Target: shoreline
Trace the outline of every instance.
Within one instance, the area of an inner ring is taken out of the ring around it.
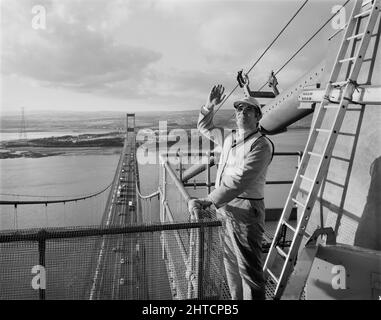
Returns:
[[[97,155],[102,154],[107,155],[118,154],[123,146],[123,137],[119,134],[114,132],[99,134],[87,134],[75,135],[55,136],[44,138],[21,140],[0,141],[0,160],[5,159],[32,158],[39,158],[55,156],[78,155]],[[300,127],[289,128],[288,132],[309,130],[310,128]],[[178,141],[167,140],[167,146],[169,148]],[[139,146],[149,141],[145,141],[136,142]],[[150,142],[154,145],[161,142],[158,140]],[[191,138],[190,132],[188,132],[188,138]],[[156,135],[159,132],[155,132],[156,138],[160,137]]]
[[[95,134],[68,135],[24,140],[18,140],[2,141],[0,144],[0,159],[34,158],[40,158],[54,156],[79,155],[106,154],[115,154],[119,153],[123,145],[123,138],[115,132],[107,132],[109,133]]]
[[[47,147],[28,147],[24,148],[13,148],[9,150],[0,150],[0,160],[10,159],[29,158],[40,158],[56,156],[61,156],[84,155],[107,155],[120,154],[121,148],[113,147],[78,147],[74,148],[70,147],[53,148]]]

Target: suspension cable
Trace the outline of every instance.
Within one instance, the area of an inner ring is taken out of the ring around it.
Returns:
[[[22,197],[20,196],[27,197],[45,198],[53,198],[66,197],[68,196],[62,195],[33,195],[23,194],[5,193],[0,193],[0,196],[9,196]],[[108,188],[111,184],[105,188],[100,191],[100,193],[108,189]],[[81,197],[82,195],[77,195],[73,196],[70,196],[71,198],[76,197]],[[84,197],[88,195],[84,195],[83,194]]]
[[[276,71],[275,74],[276,75],[296,56],[315,36],[335,17],[341,9],[345,7],[349,2],[351,0],[347,0],[337,12],[333,15],[316,31],[300,48],[283,64],[281,68]],[[262,90],[264,86],[269,82],[267,80],[258,90],[258,91]]]
[[[260,56],[250,68],[247,73],[248,75],[251,71],[257,64],[271,47],[284,31],[288,26],[294,19],[306,4],[307,4],[308,0],[305,0],[305,1],[299,8],[292,17],[282,29],[274,39],[267,47]],[[231,95],[238,87],[238,83],[233,89],[226,97],[222,103],[220,105],[215,112],[215,115],[218,111]]]
[[[296,53],[295,52],[289,60],[275,73],[275,75],[279,73],[298,53],[318,34],[340,11],[343,8],[348,4],[350,0],[347,0],[337,12],[331,17],[319,28],[317,32],[314,33],[302,47],[298,49]],[[229,95],[223,102],[223,104],[226,100],[233,92],[238,86],[237,84],[236,86]],[[262,85],[257,91],[260,91],[268,82],[268,81]],[[231,117],[226,120],[228,121],[233,118],[235,114],[233,113]]]
[[[318,33],[338,14],[342,8],[343,8],[348,4],[350,0],[347,0],[342,6],[341,8],[337,10],[335,14],[330,17],[312,36],[308,39],[306,43],[299,48],[287,61],[275,74],[276,75],[296,56]],[[237,84],[229,94],[224,100],[216,111],[215,113],[219,110],[226,101],[236,89],[237,89],[239,85]],[[267,81],[263,84],[258,91],[259,91],[269,82]],[[234,115],[234,114],[228,119],[229,121]]]
[[[34,195],[22,194],[6,193],[0,193],[0,196],[6,196],[23,197],[27,197],[44,198],[55,198],[64,197],[66,196],[58,195],[54,196],[42,195]]]
[[[0,200],[0,205],[13,205],[17,206],[18,205],[39,204],[43,204],[48,205],[46,204],[61,203],[71,202],[88,199],[99,195],[106,191],[108,189],[109,189],[112,184],[111,182],[107,187],[100,191],[89,195],[79,197],[75,197],[67,199],[50,200],[40,201],[10,201]]]

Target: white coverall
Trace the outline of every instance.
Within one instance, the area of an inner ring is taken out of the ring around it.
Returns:
[[[231,133],[224,138],[223,129],[213,126],[213,110],[208,111],[202,107],[198,122],[198,129],[202,134],[222,147],[215,185],[215,189],[208,195],[208,199],[216,206],[218,214],[225,220],[223,237],[224,253],[224,262],[227,279],[232,299],[236,300],[265,299],[264,279],[262,268],[262,240],[264,229],[265,210],[264,203],[264,190],[267,168],[272,159],[274,148],[269,139],[254,131],[244,139],[239,137],[234,138]]]

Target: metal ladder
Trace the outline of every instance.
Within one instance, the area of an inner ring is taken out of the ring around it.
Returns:
[[[273,298],[278,300],[286,288],[289,277],[293,270],[311,213],[322,181],[326,176],[329,163],[336,140],[348,106],[351,101],[353,93],[357,86],[356,82],[380,9],[380,0],[368,1],[362,5],[362,0],[356,0],[338,53],[325,92],[324,98],[321,102],[304,151],[303,156],[290,191],[263,268],[265,275],[275,282],[276,286]],[[294,232],[292,241],[287,251],[277,244],[281,236],[283,227]],[[298,222],[295,228],[288,222],[292,208],[295,204],[302,209]],[[332,127],[326,128],[321,128],[327,110],[336,110]],[[310,185],[305,202],[296,198],[301,188],[302,181],[308,181]],[[361,41],[357,53],[352,57],[345,57],[351,40],[356,41]],[[339,86],[343,89],[343,93],[339,101],[333,103],[329,98],[332,89]],[[313,170],[315,176],[311,177],[304,176],[309,161],[314,158],[319,162]],[[341,67],[348,62],[351,69],[347,78],[342,81],[338,81]],[[318,135],[320,140],[324,137],[322,153],[313,151]],[[356,25],[361,23],[361,19],[366,19],[364,32],[353,34]],[[281,271],[278,276],[270,269],[274,267],[274,262],[281,260]],[[361,9],[370,3],[371,8],[366,10]]]

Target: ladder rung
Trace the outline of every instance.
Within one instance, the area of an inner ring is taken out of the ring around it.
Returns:
[[[284,226],[285,225],[291,230],[295,233],[296,231],[297,230],[288,223],[289,222],[283,221]]]
[[[330,129],[322,129],[320,123],[313,127],[314,131],[330,133],[328,136],[329,139],[334,132],[335,128],[340,126],[343,122],[343,114],[347,109],[347,105],[352,101],[345,97],[350,102],[344,102],[341,97],[339,104],[329,100],[331,88],[338,85],[343,85],[345,89],[344,95],[351,93],[352,88],[348,85],[351,80],[356,81],[358,77],[363,57],[368,47],[369,38],[374,27],[377,16],[373,10],[379,10],[379,0],[374,0],[371,9],[360,9],[363,1],[357,1],[354,7],[353,14],[346,28],[344,40],[339,49],[339,59],[337,59],[332,71],[330,78],[330,83],[325,92],[323,101],[318,112],[322,112],[325,109],[336,108],[335,126]],[[271,251],[266,260],[265,267],[268,276],[277,283],[277,287],[275,291],[275,297],[279,297],[283,294],[291,273],[294,267],[294,259],[300,247],[301,238],[305,238],[306,230],[310,216],[310,212],[312,205],[318,197],[317,193],[313,192],[316,186],[312,188],[308,193],[307,200],[300,198],[296,199],[295,188],[290,194],[286,206],[288,211],[293,206],[292,202],[298,207],[302,207],[302,216],[295,229],[288,224],[283,217],[281,221],[282,225],[278,226],[275,239],[280,239],[280,230],[283,234],[286,231],[279,229],[285,225],[295,232],[290,248],[286,249],[273,243]],[[325,162],[332,157],[332,141],[328,141],[324,151],[313,152],[312,144],[312,139],[318,138],[316,133],[308,139],[306,150],[309,156],[319,158],[318,170],[313,179],[304,176],[300,174],[300,179],[304,179],[313,183],[319,182]],[[341,64],[347,62],[354,62],[348,80],[340,82],[332,82],[338,80]],[[274,264],[276,258],[276,253],[285,258],[281,272],[278,279],[270,270],[266,265]],[[357,39],[361,39],[360,47],[355,55],[352,52],[350,57],[346,58],[344,52],[349,44],[346,40]],[[356,24],[362,21],[361,17],[368,16],[367,30],[353,33],[352,31]],[[296,291],[301,294],[302,286],[297,285]],[[324,115],[324,113],[318,115],[318,120],[321,122]],[[307,272],[311,266],[308,262],[304,268]],[[370,3],[365,0],[363,6]],[[303,162],[310,159],[303,159]],[[311,264],[314,259],[310,259]],[[338,186],[338,183],[332,182]],[[298,179],[298,183],[302,182]]]
[[[317,132],[330,133],[332,130],[327,129],[317,128],[316,130]]]
[[[345,162],[350,162],[351,160],[352,159],[348,159],[341,157],[333,155],[332,154],[331,158],[339,160]]]
[[[283,257],[287,259],[287,253],[282,250],[279,246],[276,246],[276,249],[279,254]]]
[[[347,58],[339,60],[339,63],[342,63],[355,60],[357,58],[355,57],[351,57]]]
[[[347,40],[356,39],[356,38],[360,38],[366,33],[361,33],[354,35],[347,38]]]
[[[346,186],[344,185],[339,183],[328,179],[327,179],[324,181],[334,185],[338,187],[344,188]]]
[[[296,199],[294,198],[292,198],[292,201],[296,204],[304,208],[305,206],[305,205]]]
[[[268,269],[267,270],[268,274],[270,275],[273,280],[277,283],[279,283],[279,279]]]
[[[308,154],[312,156],[319,157],[321,158],[322,156],[322,154],[320,154],[312,152],[308,152]]]
[[[340,105],[338,104],[326,104],[328,105],[324,105],[324,109],[335,109],[339,108]]]
[[[352,137],[358,136],[356,134],[352,133],[342,132],[338,132],[339,135],[350,136],[354,136]]]
[[[310,178],[303,175],[300,175],[300,177],[304,180],[306,180],[310,182],[314,183],[314,180]]]
[[[340,81],[336,82],[334,82],[333,81],[332,86],[340,86],[344,85],[348,83],[348,81]]]
[[[357,18],[365,16],[371,13],[372,10],[370,9],[371,10],[364,11],[354,16],[355,19],[357,19]]]

